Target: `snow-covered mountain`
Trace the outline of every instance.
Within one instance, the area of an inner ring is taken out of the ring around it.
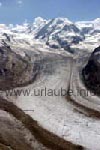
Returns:
[[[95,36],[96,33],[100,33],[100,18],[98,18],[92,21],[83,21],[77,22],[75,23],[78,28],[82,30],[87,29],[89,29],[89,33],[88,31],[89,34],[94,34]],[[84,33],[84,32],[83,31],[83,33]],[[86,33],[85,32],[85,34],[86,34]]]
[[[62,48],[66,49],[68,47],[73,44],[77,44],[84,39],[84,37],[81,33],[80,29],[76,27],[77,26],[66,18],[54,18],[56,19],[52,19],[47,22],[35,35],[35,38],[38,39],[44,40],[46,43],[48,45],[53,48]]]
[[[92,21],[79,21],[74,23],[69,20],[66,18],[58,18],[47,20],[44,19],[40,17],[36,18],[35,18],[33,23],[24,22],[22,25],[15,25],[9,24],[11,25],[0,24],[0,37],[1,41],[0,44],[3,41],[14,43],[16,44],[17,42],[21,44],[25,44],[26,43],[30,45],[32,45],[35,43],[32,41],[38,41],[51,48],[67,50],[70,49],[77,49],[75,48],[84,49],[92,49],[95,47],[99,46],[100,40],[100,18],[98,18]]]
[[[81,31],[83,35],[84,33],[85,39],[85,40],[81,41],[83,42],[79,44],[79,47],[87,48],[86,47],[90,49],[92,49],[99,46],[100,44],[100,18],[98,18],[92,21],[84,21],[76,22],[75,24]]]

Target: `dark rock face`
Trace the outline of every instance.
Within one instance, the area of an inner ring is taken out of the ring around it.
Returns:
[[[32,79],[33,66],[31,66],[31,64],[27,55],[24,57],[20,56],[22,55],[16,54],[11,48],[7,46],[2,46],[4,47],[0,47],[0,90],[3,90],[18,86],[22,85],[28,82]]]
[[[84,81],[87,87],[88,88],[94,92],[95,94],[99,94],[100,96],[100,47],[99,47],[95,49],[91,55],[87,64],[85,67],[86,68],[83,68],[82,72]]]

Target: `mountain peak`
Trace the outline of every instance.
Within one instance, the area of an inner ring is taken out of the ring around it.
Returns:
[[[43,17],[38,17],[34,19],[34,24],[40,24],[42,22],[47,22],[47,20],[42,18]]]
[[[100,18],[97,18],[93,21],[96,22],[100,22]]]
[[[62,22],[69,24],[73,24],[68,18],[64,18],[58,17],[59,18],[54,18],[53,20],[59,23],[64,23]]]

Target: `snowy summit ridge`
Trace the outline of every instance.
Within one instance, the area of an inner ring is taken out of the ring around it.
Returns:
[[[56,18],[47,20],[40,17],[36,17],[38,18],[35,18],[33,23],[24,22],[22,25],[15,25],[9,24],[11,25],[0,24],[0,39],[5,39],[4,35],[7,34],[11,40],[12,37],[12,41],[16,41],[16,39],[20,42],[19,39],[23,40],[22,41],[26,39],[28,43],[33,40],[37,40],[41,42],[44,42],[48,47],[58,49],[62,49],[67,50],[69,47],[86,49],[87,46],[89,49],[93,49],[94,47],[99,46],[100,40],[100,18],[98,18],[92,21],[79,21],[74,23],[72,22],[67,18]],[[15,40],[13,40],[14,38]]]

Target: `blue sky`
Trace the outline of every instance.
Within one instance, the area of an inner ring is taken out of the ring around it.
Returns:
[[[33,18],[40,16],[46,19],[48,19],[58,17],[66,17],[73,21],[84,20],[92,20],[96,18],[100,17],[100,0],[0,0],[0,23],[4,23],[8,24],[11,23],[15,24],[18,23],[18,24],[22,23],[26,19],[30,22],[31,22],[35,19]]]

